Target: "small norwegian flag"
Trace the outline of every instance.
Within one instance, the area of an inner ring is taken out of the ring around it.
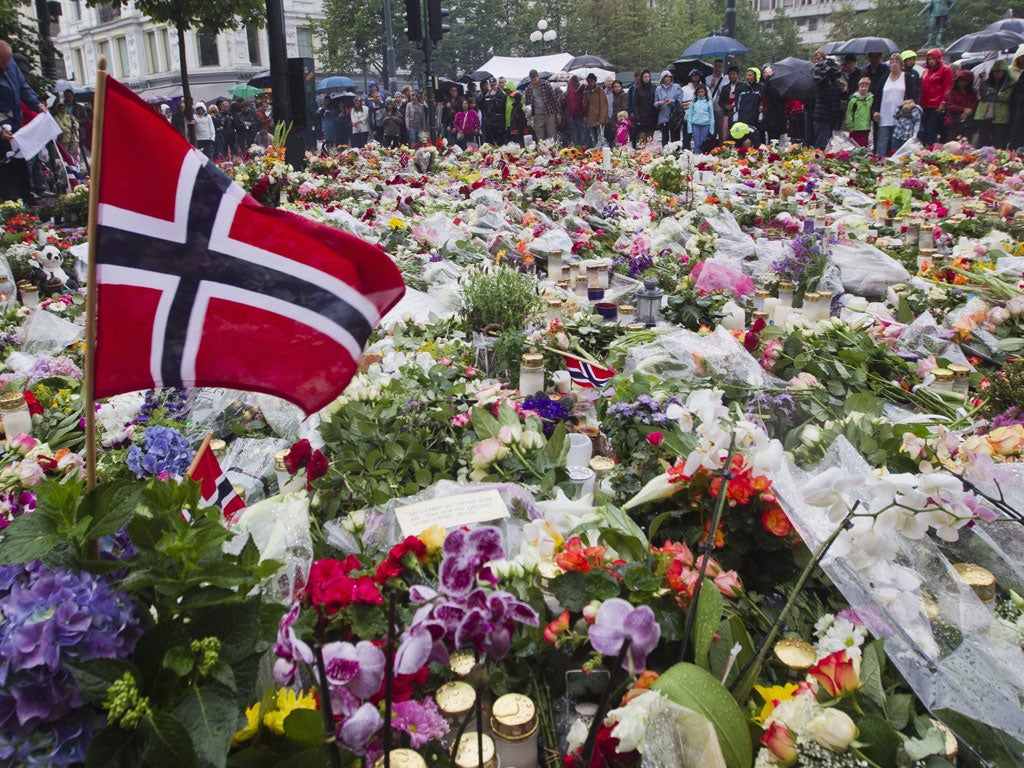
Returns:
[[[583,388],[595,388],[602,387],[615,375],[616,371],[610,368],[603,368],[595,364],[571,357],[566,357],[566,367],[573,382]]]
[[[220,507],[226,520],[233,523],[239,516],[246,505],[235,491],[228,477],[221,468],[217,459],[207,442],[200,449],[200,454],[195,460],[189,476],[201,486],[200,506],[205,507],[216,506]]]
[[[642,172],[638,172],[638,179],[642,182],[646,183],[646,182],[650,181],[651,177],[649,174]]]

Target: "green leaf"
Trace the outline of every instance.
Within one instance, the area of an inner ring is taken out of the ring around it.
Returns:
[[[921,738],[903,738],[902,751],[906,757],[908,763],[914,763],[931,755],[945,755],[945,733],[933,725],[930,729],[923,734]]]
[[[139,761],[140,738],[136,732],[108,726],[94,735],[89,745],[85,762],[85,768],[137,768]]]
[[[194,660],[190,650],[182,646],[176,646],[169,649],[163,660],[162,666],[174,672],[180,677],[185,677],[192,671],[194,664]]]
[[[694,663],[705,669],[709,669],[708,655],[715,632],[721,619],[724,602],[722,597],[718,590],[710,579],[704,579],[699,601],[690,608],[696,611],[691,638],[694,650]]]
[[[498,421],[485,409],[481,407],[475,407],[471,413],[471,422],[474,430],[481,440],[488,438],[497,437],[499,426]]]
[[[858,740],[865,745],[859,749],[872,761],[880,765],[892,765],[896,764],[897,753],[901,745],[900,735],[881,717],[876,715],[866,715],[857,721],[859,732]]]
[[[909,722],[913,709],[913,696],[910,694],[888,694],[886,701],[885,712],[888,722],[897,730],[903,730]]]
[[[652,572],[650,567],[645,564],[635,563],[626,567],[622,574],[623,579],[623,583],[630,591],[651,593],[659,589],[661,585],[662,579]]]
[[[86,539],[93,540],[115,533],[125,527],[132,516],[141,499],[142,487],[135,481],[121,481],[102,484],[84,497],[80,513],[89,515],[92,519],[85,535]]]
[[[861,691],[880,708],[886,710],[886,696],[882,681],[882,673],[885,661],[884,651],[881,640],[875,640],[863,648],[860,674],[861,682]]]
[[[735,680],[741,670],[753,656],[753,644],[740,618],[732,617],[721,622],[716,631],[718,639],[712,643],[709,655],[710,671],[717,679],[721,679],[733,647],[738,643],[741,649],[724,683],[728,686]]]
[[[882,400],[869,392],[858,392],[852,394],[847,397],[844,406],[846,413],[861,412],[872,415],[881,415],[883,404]]]
[[[620,588],[617,580],[610,574],[603,570],[596,570],[588,573],[573,571],[564,574],[555,579],[553,583],[553,590],[557,601],[568,610],[578,613],[585,606],[593,600],[603,601],[617,596]]]
[[[288,714],[283,723],[285,734],[289,741],[304,747],[313,747],[322,746],[325,741],[324,723],[322,713],[317,710],[307,709],[295,709]]]
[[[190,768],[196,765],[196,754],[192,739],[188,729],[178,717],[162,710],[155,710],[150,716],[143,719],[138,730],[144,739],[143,762],[147,765],[156,768]]]
[[[89,660],[73,661],[64,661],[64,665],[71,672],[78,687],[90,702],[98,706],[103,704],[107,699],[107,691],[113,683],[122,678],[126,671],[130,673],[135,677],[137,683],[141,681],[141,676],[136,668],[126,660],[98,658]]]
[[[35,512],[18,516],[3,530],[3,538],[0,542],[0,563],[7,565],[21,564],[46,557],[61,539],[56,522],[49,516]]]
[[[202,765],[211,765],[221,768],[225,765],[226,759],[232,736],[236,729],[239,719],[239,710],[232,695],[214,686],[194,686],[188,689],[173,711],[191,734],[196,752]]]
[[[995,345],[999,350],[1010,353],[1014,353],[1024,349],[1024,338],[1016,337],[1010,337],[999,340]]]

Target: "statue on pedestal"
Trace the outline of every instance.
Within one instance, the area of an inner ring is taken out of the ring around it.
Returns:
[[[928,48],[935,46],[941,47],[943,34],[950,14],[957,0],[929,0],[917,15],[919,17],[928,12],[928,39],[923,47]]]

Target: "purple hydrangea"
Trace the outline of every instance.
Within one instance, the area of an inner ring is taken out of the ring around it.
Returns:
[[[129,450],[126,460],[127,467],[141,479],[144,475],[179,477],[184,476],[192,460],[194,453],[186,438],[176,429],[160,426],[147,427],[143,440],[143,447],[132,446]]]
[[[83,761],[90,738],[92,713],[64,663],[99,658],[127,658],[142,633],[137,607],[128,597],[110,588],[103,580],[90,574],[66,570],[51,570],[37,560],[24,566],[0,567],[0,757],[0,764],[65,766]]]
[[[677,396],[671,396],[660,402],[650,395],[641,393],[633,403],[622,402],[613,404],[608,408],[608,415],[621,420],[629,420],[648,426],[665,423],[669,420],[665,411],[670,404],[682,405],[684,400]]]
[[[61,376],[79,380],[83,379],[83,374],[80,368],[67,356],[47,357],[43,356],[37,359],[28,370],[15,373],[8,373],[0,375],[0,385],[5,385],[11,381],[28,379],[27,386],[31,386],[40,381],[55,376]]]

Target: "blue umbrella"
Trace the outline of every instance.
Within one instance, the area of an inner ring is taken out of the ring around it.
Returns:
[[[689,58],[705,58],[717,56],[735,55],[747,53],[748,49],[742,44],[733,38],[722,35],[713,35],[698,40],[693,43],[681,54],[680,59]]]
[[[351,78],[343,76],[330,76],[320,81],[316,87],[316,92],[321,92],[345,88],[356,88],[357,84]]]

